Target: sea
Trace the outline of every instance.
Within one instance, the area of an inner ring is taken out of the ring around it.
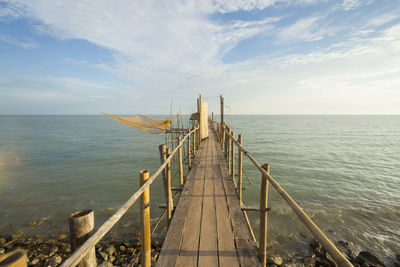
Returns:
[[[243,145],[261,164],[268,163],[271,167],[270,173],[326,234],[334,242],[344,241],[354,243],[355,251],[368,250],[390,266],[394,263],[395,255],[400,253],[400,116],[396,115],[226,115],[225,120],[235,133],[243,135]],[[98,115],[1,115],[0,123],[0,233],[12,233],[18,230],[24,231],[25,235],[39,234],[45,237],[68,232],[68,215],[80,209],[94,209],[97,228],[114,213],[139,187],[139,171],[146,169],[154,173],[160,165],[159,145],[166,142],[166,134],[152,135],[120,124],[105,116]],[[271,252],[285,256],[302,255],[307,254],[312,236],[274,188],[269,185],[268,244]],[[244,205],[259,205],[261,175],[249,160],[244,159]],[[113,229],[113,233],[139,232],[139,207],[136,203]],[[151,187],[151,216],[154,224],[162,211],[158,206],[164,203],[164,197],[161,176]],[[249,211],[249,216],[256,234],[259,226],[258,213]],[[165,231],[165,223],[159,227],[159,231]],[[168,118],[158,114],[155,118]],[[173,164],[173,176],[177,166]]]

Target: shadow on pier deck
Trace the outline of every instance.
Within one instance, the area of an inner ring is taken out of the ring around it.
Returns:
[[[240,206],[232,179],[229,175],[225,159],[214,130],[209,128],[210,137],[202,142],[194,160],[192,168],[188,176],[170,226],[157,263],[158,267],[165,266],[259,266],[256,243],[252,239]]]

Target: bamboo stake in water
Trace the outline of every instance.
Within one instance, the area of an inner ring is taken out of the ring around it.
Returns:
[[[231,149],[231,156],[230,154],[231,160],[231,175],[233,182],[236,188],[235,173],[235,157],[234,159],[235,153],[234,155],[235,151],[235,145],[233,141],[233,139],[231,139],[231,145],[230,143]],[[234,136],[234,132],[232,131],[231,130],[231,135]]]
[[[167,213],[168,223],[169,225],[172,219],[173,203],[171,187],[171,161],[169,161],[166,167],[167,179],[166,183],[167,187],[167,193],[168,197],[167,206]],[[169,157],[171,152],[169,146],[166,151],[167,157]]]
[[[142,234],[141,255],[141,266],[146,267],[151,267],[151,244],[150,221],[150,198],[149,185],[144,191],[141,197],[141,204],[140,208],[141,212],[141,230]],[[149,172],[146,170],[142,170],[140,173],[140,187],[149,179]]]
[[[189,134],[187,140],[187,151],[188,165],[189,171],[191,168],[191,135],[189,131]],[[189,129],[190,130],[191,132],[191,129]]]
[[[89,239],[92,234],[94,227],[94,214],[93,210],[83,210],[72,213],[69,217],[70,239],[71,247],[72,251],[76,250],[88,239]],[[95,247],[92,247],[85,257],[81,260],[77,266],[82,267],[91,267],[97,266],[96,260]]]
[[[178,145],[180,146],[178,152],[178,159],[179,163],[178,161],[179,167],[179,179],[180,177],[179,181],[180,181],[179,183],[181,187],[182,187],[184,183],[183,178],[183,173],[182,156],[182,149],[180,145],[181,145],[181,138],[179,135],[178,140]]]
[[[268,202],[268,180],[266,176],[262,175],[261,189],[260,196],[260,225],[259,248],[259,254],[261,265],[265,267],[266,266],[267,258],[267,254],[266,250],[267,246],[267,212],[266,210]],[[265,164],[261,167],[269,174],[269,164]]]
[[[239,148],[238,150],[238,196],[241,206],[242,204],[242,165],[243,155],[241,150]],[[238,141],[241,146],[242,144],[242,136],[240,133],[238,136]]]

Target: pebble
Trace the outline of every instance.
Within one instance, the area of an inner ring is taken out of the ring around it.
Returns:
[[[271,264],[282,265],[283,261],[283,259],[281,257],[277,256],[270,256],[269,258],[268,256],[267,262]]]
[[[58,238],[58,241],[61,241],[66,240],[67,236],[65,234],[61,234]]]
[[[30,221],[25,225],[28,227],[32,227],[37,225],[37,221]]]
[[[49,260],[47,264],[49,266],[53,267],[57,266],[62,262],[62,258],[58,255],[56,255],[51,258]]]
[[[109,246],[105,249],[107,250],[105,250],[108,255],[109,256],[111,257],[114,253],[116,250],[114,246],[112,245]]]
[[[2,237],[0,239],[0,245],[2,246],[7,242],[6,238]]]

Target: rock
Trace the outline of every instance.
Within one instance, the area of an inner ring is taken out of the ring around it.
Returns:
[[[270,256],[269,258],[268,256],[267,262],[271,264],[282,265],[283,261],[283,259],[281,257],[277,256]]]
[[[396,259],[399,263],[400,261],[400,254],[397,254],[396,257]]]
[[[2,237],[0,237],[0,245],[2,246],[7,242],[6,238]]]
[[[40,259],[35,258],[37,259],[35,259],[30,262],[29,261],[29,265],[38,265],[40,261],[38,260]]]
[[[66,239],[68,237],[64,234],[62,234],[58,237],[58,241],[62,241]]]
[[[24,232],[22,231],[16,231],[15,233],[11,234],[11,241],[14,241],[20,238],[24,235]]]
[[[99,267],[113,267],[114,266],[111,262],[107,261],[106,261],[102,262],[102,263],[97,266]]]
[[[54,256],[48,260],[48,261],[47,265],[53,267],[57,266],[61,263],[62,259],[59,255],[56,255]]]
[[[32,227],[36,225],[37,225],[37,221],[33,220],[35,221],[30,221],[25,225],[28,227]]]
[[[291,263],[286,263],[282,265],[285,267],[304,267],[304,264],[301,262],[293,262]]]
[[[322,249],[322,245],[316,240],[314,240],[310,242],[310,246],[313,250],[318,249]]]
[[[126,247],[122,245],[120,247],[120,251],[125,251],[126,249]]]
[[[303,261],[304,261],[304,266],[307,267],[311,267],[315,266],[315,254],[313,254],[311,255],[313,256],[305,257]]]
[[[100,255],[104,261],[107,261],[108,259],[108,254],[102,251],[98,253],[100,254]]]
[[[108,246],[105,250],[105,251],[108,255],[110,257],[114,254],[116,250],[114,246],[112,245]]]
[[[331,266],[336,267],[337,265],[330,255],[331,254],[326,253],[325,256],[325,258]]]
[[[4,248],[0,248],[0,255],[5,254],[5,249]]]
[[[365,251],[361,251],[357,257],[356,260],[360,263],[362,264],[366,262],[367,263],[370,265],[376,266],[378,265],[385,266],[378,258],[370,253],[371,252]]]
[[[53,247],[50,251],[48,257],[52,257],[58,250],[58,247]]]

